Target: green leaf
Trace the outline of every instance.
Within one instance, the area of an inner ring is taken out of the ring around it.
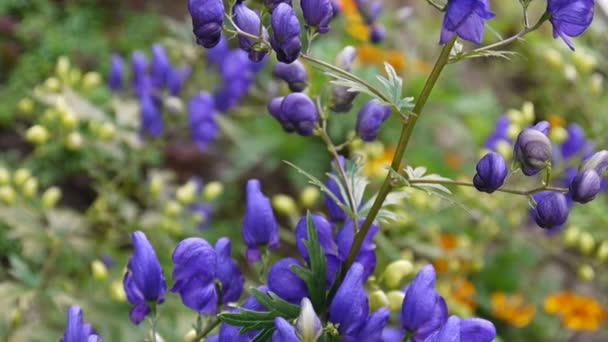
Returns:
[[[297,317],[300,311],[300,307],[296,305],[290,303],[282,299],[277,295],[270,291],[268,293],[264,293],[256,289],[252,289],[252,294],[256,300],[272,313],[276,313],[277,315],[285,318],[292,317]]]

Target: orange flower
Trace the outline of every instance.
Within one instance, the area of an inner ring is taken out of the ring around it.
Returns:
[[[472,311],[476,310],[477,304],[474,298],[476,291],[475,285],[463,277],[459,277],[454,280],[451,285],[451,293],[454,300],[467,307]]]
[[[370,158],[366,164],[365,172],[368,176],[372,177],[379,176],[384,176],[387,171],[387,167],[391,164],[395,151],[394,147],[388,145],[384,150],[381,156],[376,158]]]
[[[386,61],[393,66],[398,73],[400,73],[404,72],[407,65],[407,60],[404,54],[396,50],[392,50],[388,52],[386,57]]]
[[[515,294],[511,295],[503,292],[496,292],[491,295],[491,301],[492,311],[494,316],[509,323],[518,328],[525,328],[532,320],[536,313],[536,307],[532,304],[526,304],[522,295],[520,294]]]
[[[560,292],[550,295],[545,299],[544,306],[546,312],[560,317],[564,326],[568,329],[574,331],[586,331],[593,332],[598,330],[603,320],[607,318],[607,311],[596,301],[592,298],[576,294],[565,290],[565,292]]]
[[[358,60],[364,65],[382,65],[385,59],[384,53],[382,50],[371,45],[362,45],[358,50]]]
[[[547,121],[550,123],[551,127],[562,127],[562,128],[566,126],[566,120],[562,117],[555,114],[552,114],[548,116]]]

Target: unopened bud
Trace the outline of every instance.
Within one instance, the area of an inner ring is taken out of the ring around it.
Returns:
[[[403,282],[404,278],[411,274],[414,268],[412,262],[408,260],[397,260],[397,261],[390,263],[386,268],[383,274],[383,278],[386,284],[389,288],[393,289],[401,287]]]
[[[176,199],[182,204],[187,205],[191,204],[195,201],[197,192],[197,185],[194,181],[190,181],[185,184],[176,190]]]
[[[569,81],[575,83],[578,77],[578,73],[576,69],[573,65],[569,64],[568,64],[564,66],[563,72],[564,74],[564,78]]]
[[[555,68],[560,68],[563,66],[564,62],[562,56],[560,52],[554,49],[547,49],[545,52],[544,57],[547,62],[552,66]]]
[[[529,101],[527,101],[523,104],[522,109],[522,113],[524,121],[527,124],[531,124],[535,119],[535,108],[533,103]]]
[[[567,228],[565,232],[564,233],[564,244],[569,247],[573,247],[576,246],[579,241],[580,233],[581,233],[579,228],[575,226],[570,226],[572,227]]]
[[[592,266],[587,264],[585,264],[580,266],[578,270],[578,274],[581,279],[585,281],[592,281],[596,275]]]
[[[195,329],[190,329],[184,336],[183,342],[193,342],[197,341],[197,333]]]
[[[206,184],[203,190],[203,199],[210,202],[216,200],[223,193],[224,189],[224,187],[222,183],[218,181],[213,181]]]
[[[66,79],[69,77],[70,65],[71,64],[69,58],[66,56],[60,56],[57,62],[55,70],[57,76],[62,79]]]
[[[84,140],[81,134],[77,132],[72,132],[70,133],[69,133],[66,139],[66,146],[69,150],[76,151],[80,150],[83,146]]]
[[[61,89],[61,84],[59,80],[55,77],[49,77],[45,82],[44,84],[47,90],[48,90],[52,92],[59,92]]]
[[[38,186],[39,184],[37,179],[32,177],[28,179],[27,179],[23,185],[22,189],[23,195],[27,198],[32,198],[37,194],[38,190]]]
[[[308,186],[301,192],[300,197],[300,202],[303,207],[307,209],[312,208],[320,197],[320,192],[317,187],[313,186]]]
[[[57,187],[50,187],[43,193],[42,198],[42,204],[44,208],[49,209],[54,208],[60,199],[62,194],[61,190]]]
[[[512,126],[513,125],[514,125],[518,127],[522,127],[524,123],[525,120],[523,114],[520,110],[515,109],[511,109],[507,111],[507,115]]]
[[[69,84],[72,85],[79,83],[82,77],[82,73],[79,69],[75,68],[73,68],[70,70],[69,77]]]
[[[149,191],[154,196],[159,196],[162,192],[164,188],[164,181],[161,175],[157,174],[155,174],[151,176]]]
[[[380,290],[375,290],[369,294],[369,301],[370,309],[372,312],[384,307],[389,307],[389,302],[388,297],[384,291]]]
[[[582,232],[579,239],[579,248],[580,252],[586,255],[589,255],[593,250],[595,246],[595,241],[592,235],[588,232]]]
[[[110,287],[110,294],[112,299],[119,302],[125,302],[127,298],[122,282],[118,281],[113,281]]]
[[[100,85],[102,80],[101,76],[99,73],[95,72],[88,72],[83,76],[82,83],[84,88],[87,89],[91,89],[96,87]]]
[[[114,138],[116,133],[116,129],[114,125],[113,124],[108,122],[103,122],[100,126],[97,132],[98,137],[102,140],[105,141],[110,141]]]
[[[302,299],[300,313],[296,321],[296,331],[298,336],[300,337],[301,341],[316,341],[320,336],[323,331],[323,327],[321,322],[315,312],[312,304],[309,299],[305,297]]]
[[[10,186],[6,185],[4,186],[0,186],[0,201],[6,205],[13,205],[16,199],[16,193],[14,189]]]
[[[11,179],[11,175],[9,171],[5,168],[4,167],[0,167],[0,186],[9,184]]]
[[[49,138],[49,133],[47,129],[43,126],[39,125],[35,125],[31,127],[26,131],[26,139],[30,142],[37,145],[41,145],[47,142]]]
[[[501,155],[502,155],[505,160],[510,160],[513,156],[513,150],[512,145],[508,142],[504,140],[500,140],[496,145],[496,151]]]
[[[565,142],[568,138],[568,132],[565,128],[561,127],[552,127],[550,133],[549,137],[552,142],[556,144],[560,145]]]
[[[21,169],[16,170],[13,176],[13,180],[16,185],[21,186],[31,177],[31,173],[29,169],[23,168],[19,168]]]
[[[606,262],[608,259],[608,241],[602,241],[602,242],[599,246],[596,255],[597,260],[601,263]]]
[[[293,198],[287,195],[283,194],[277,194],[272,199],[272,205],[275,210],[280,213],[284,215],[293,215],[297,214],[297,206]]]
[[[510,124],[507,130],[507,135],[509,139],[514,140],[516,139],[521,130],[519,126],[518,125]]]
[[[70,110],[62,110],[60,113],[60,121],[63,127],[68,130],[74,130],[78,125],[79,120],[78,119],[76,115]]]
[[[169,201],[165,206],[164,211],[165,215],[169,216],[170,217],[175,217],[179,215],[182,212],[183,208],[181,204],[176,201]]]
[[[24,98],[19,101],[17,105],[20,112],[26,114],[30,114],[33,112],[34,108],[34,103],[32,99],[28,98]]]
[[[98,260],[94,260],[91,264],[91,269],[94,279],[101,281],[103,281],[107,280],[108,276],[108,270],[106,266],[102,261]]]
[[[400,312],[405,296],[405,292],[398,290],[388,291],[387,296],[389,304],[389,310],[392,312],[397,313],[395,312]]]

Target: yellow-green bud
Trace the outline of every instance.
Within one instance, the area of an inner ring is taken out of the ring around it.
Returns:
[[[578,274],[581,279],[585,281],[592,281],[596,275],[592,266],[588,264],[585,264],[580,266],[578,270]]]
[[[606,262],[608,259],[608,241],[602,241],[602,242],[599,246],[596,255],[597,260],[601,263]]]
[[[524,103],[522,107],[522,111],[523,119],[526,124],[531,124],[535,119],[535,108],[533,103],[529,101],[524,102]]]
[[[37,195],[38,190],[38,186],[39,184],[37,179],[33,177],[27,179],[22,188],[23,195],[27,198],[32,198]]]
[[[200,212],[199,212],[192,214],[192,220],[197,224],[201,224],[205,222],[207,218],[207,217],[204,213]]]
[[[389,304],[389,310],[394,313],[400,312],[405,296],[405,292],[398,290],[388,291],[387,296]]]
[[[223,193],[224,189],[224,187],[222,183],[218,181],[214,181],[210,182],[206,185],[205,186],[203,190],[203,199],[206,201],[213,201],[217,199]]]
[[[84,140],[82,136],[79,132],[72,132],[70,133],[69,133],[66,139],[66,146],[69,150],[76,151],[80,150],[83,146]]]
[[[579,248],[580,252],[586,255],[589,255],[593,250],[595,246],[595,241],[592,235],[588,232],[582,232],[579,239]]]
[[[63,127],[68,130],[73,130],[78,126],[78,122],[79,122],[78,118],[72,111],[68,110],[61,110],[60,113],[60,121]]]
[[[19,101],[17,106],[18,106],[19,111],[25,114],[30,114],[33,112],[34,108],[34,103],[32,99],[28,98],[24,98]]]
[[[70,85],[74,85],[81,81],[82,76],[82,72],[79,69],[75,68],[73,68],[70,70],[69,77],[69,81]]]
[[[179,187],[176,191],[176,199],[182,204],[187,205],[191,204],[196,200],[197,186],[194,181],[190,181],[185,184]]]
[[[59,92],[61,89],[61,84],[59,80],[55,77],[49,77],[45,82],[44,84],[47,90],[48,90],[52,92]]]
[[[96,87],[100,85],[102,80],[100,74],[96,72],[87,72],[83,77],[82,83],[84,88],[87,89],[91,89]]]
[[[496,145],[496,151],[503,156],[506,160],[510,160],[513,156],[513,149],[512,145],[508,142],[504,140],[500,140]]]
[[[110,287],[110,292],[111,298],[112,298],[116,301],[121,302],[125,302],[127,298],[124,289],[122,282],[118,281],[113,281]]]
[[[297,206],[293,198],[287,195],[283,194],[277,194],[272,199],[272,205],[275,210],[280,213],[284,215],[293,215],[297,214]]]
[[[525,120],[524,117],[523,113],[519,110],[515,109],[510,109],[507,111],[507,115],[511,124],[516,126],[519,127],[523,126]]]
[[[372,158],[379,158],[383,155],[384,151],[384,146],[381,142],[377,141],[369,143],[368,142],[365,146],[364,144],[365,151],[368,156]]]
[[[556,68],[560,68],[563,66],[564,62],[562,56],[560,52],[554,49],[547,49],[545,52],[544,57],[547,62],[552,66]]]
[[[312,208],[316,203],[320,196],[320,192],[318,188],[314,186],[308,186],[301,192],[299,200],[302,206],[307,209]]]
[[[6,185],[4,186],[0,186],[0,201],[6,205],[13,205],[16,199],[16,193],[14,189],[10,186]]]
[[[401,287],[403,282],[404,278],[411,274],[414,268],[412,262],[408,260],[398,260],[389,264],[386,268],[382,276],[386,284],[389,288],[393,289]]]
[[[61,190],[57,187],[54,186],[49,188],[43,193],[42,198],[42,204],[44,208],[49,209],[54,208],[60,199],[62,195],[62,194]]]
[[[586,74],[594,70],[597,65],[597,59],[590,53],[576,51],[573,55],[573,60],[576,66],[582,73]]]
[[[13,176],[13,180],[16,185],[21,186],[31,177],[31,173],[29,169],[23,168],[19,168],[21,169],[16,170]]]
[[[384,307],[389,307],[389,301],[388,297],[384,291],[380,290],[375,290],[369,294],[369,302],[370,308],[372,312]]]
[[[57,75],[58,76],[63,79],[66,79],[69,75],[70,67],[70,63],[71,65],[69,58],[66,56],[60,56],[57,62],[55,71]]]
[[[183,342],[195,342],[197,337],[197,333],[195,329],[190,329],[184,336]]]
[[[166,215],[170,217],[176,217],[182,212],[183,208],[181,204],[176,201],[173,201],[173,200],[168,202],[165,206],[164,211],[165,215]]]
[[[0,186],[9,184],[11,179],[11,175],[9,171],[5,168],[4,167],[0,167]]]
[[[576,246],[579,241],[580,233],[580,229],[576,226],[571,226],[566,229],[563,236],[564,240],[564,244],[569,247],[573,247]]]
[[[107,280],[108,276],[108,270],[106,266],[102,261],[98,260],[94,260],[91,264],[91,269],[94,279],[101,281],[103,281]]]
[[[164,181],[162,176],[158,174],[153,174],[150,181],[150,185],[149,189],[150,193],[154,196],[159,196],[162,192],[164,188]]]
[[[590,81],[590,88],[591,92],[593,95],[598,96],[602,94],[603,90],[604,77],[600,74],[599,73],[595,73],[591,76]]]
[[[116,133],[116,129],[114,125],[113,124],[108,122],[103,122],[105,123],[102,123],[97,132],[98,137],[102,140],[105,141],[110,141],[114,138]]]
[[[511,140],[515,140],[519,134],[521,130],[521,129],[518,125],[510,124],[507,131],[507,135]]]
[[[565,79],[571,82],[575,82],[576,81],[578,77],[578,73],[576,69],[573,65],[569,64],[566,64],[563,70],[564,76]]]
[[[39,125],[35,125],[31,127],[26,131],[26,139],[30,142],[34,144],[39,145],[43,144],[47,142],[50,136],[48,130],[43,126]]]
[[[550,131],[549,137],[552,142],[556,144],[560,145],[568,139],[568,132],[565,128],[557,126],[558,127],[552,127]]]
[[[424,208],[428,207],[430,200],[429,202],[429,197],[427,193],[423,191],[415,191],[411,194],[410,198],[410,202],[415,206],[419,208]]]

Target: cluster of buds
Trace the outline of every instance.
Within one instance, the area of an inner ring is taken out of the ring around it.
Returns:
[[[564,55],[559,51],[555,49],[550,48],[548,49],[543,49],[543,58],[549,66],[561,72],[566,80],[572,83],[586,83],[594,96],[598,96],[603,93],[604,83],[604,77],[601,73],[597,71],[598,61],[596,56],[590,51],[583,49],[578,49],[575,53]]]
[[[12,173],[4,167],[0,167],[0,202],[5,205],[10,206],[16,203],[19,198],[28,201],[36,199],[40,201],[40,205],[45,209],[53,209],[61,198],[61,190],[54,186],[45,190],[39,198],[36,197],[39,195],[39,182],[37,178],[33,176],[30,170],[25,168],[21,168],[16,170]]]
[[[67,88],[79,89],[85,91],[93,91],[102,85],[102,77],[97,71],[90,71],[83,73],[83,71],[73,65],[67,56],[60,56],[55,67],[55,74],[44,81],[42,85],[35,88],[34,92],[37,93],[45,92],[56,93],[62,93]]]

